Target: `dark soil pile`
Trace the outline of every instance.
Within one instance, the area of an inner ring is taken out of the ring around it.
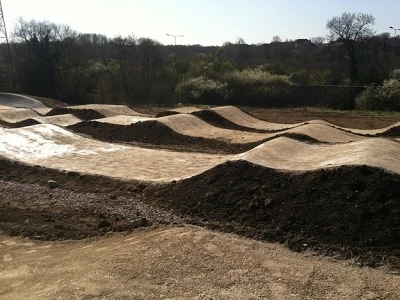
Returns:
[[[158,118],[168,116],[179,114],[181,113],[177,112],[168,110],[167,111],[163,111],[155,115],[157,116],[154,117]]]
[[[77,117],[82,120],[90,120],[104,118],[105,116],[98,112],[94,110],[90,109],[76,109],[61,107],[56,107],[58,108],[54,108],[44,116],[52,116],[66,114],[71,114]]]
[[[220,154],[236,154],[245,152],[267,141],[280,136],[283,136],[301,141],[312,143],[322,143],[307,135],[292,133],[284,133],[280,134],[275,137],[267,138],[257,142],[242,144],[235,144],[217,140],[198,137],[187,136],[176,132],[161,122],[153,121],[138,122],[130,125],[121,125],[87,121],[68,126],[66,128],[77,133],[87,135],[99,140],[107,142],[121,142],[139,145],[145,147],[170,149],[178,151],[211,153]]]
[[[379,136],[386,137],[393,137],[395,138],[400,137],[400,126],[396,126],[394,127],[393,127],[380,134]]]
[[[270,131],[253,128],[242,126],[232,122],[226,119],[217,113],[211,110],[202,110],[191,113],[206,122],[213,125],[213,126],[223,128],[242,131],[253,132],[264,133],[268,132],[272,132],[274,131]]]
[[[104,234],[110,231],[123,231],[159,223],[191,223],[238,234],[258,239],[283,243],[295,251],[310,249],[341,258],[354,258],[361,264],[372,266],[387,264],[400,270],[400,176],[367,166],[350,166],[304,173],[279,172],[243,161],[228,162],[190,179],[163,185],[131,181],[127,182],[101,176],[83,175],[73,172],[59,171],[0,159],[0,179],[7,182],[0,182],[0,230],[10,234],[42,239],[73,239]],[[46,184],[49,179],[55,180],[59,187],[55,189],[46,188]],[[8,191],[9,185],[17,187]]]
[[[12,123],[4,121],[0,121],[0,125],[11,128],[17,128],[34,125],[40,124],[40,122],[34,119],[29,118],[15,123]]]
[[[254,238],[285,243],[292,249],[299,251],[308,249],[349,258],[354,257],[364,264],[375,266],[389,262],[396,268],[400,268],[400,176],[389,173],[379,169],[365,166],[348,166],[332,169],[296,174],[279,172],[243,161],[225,163],[197,176],[183,181],[161,187],[149,187],[145,192],[145,199],[174,210],[198,218],[200,223],[204,223],[211,227],[233,232]]]
[[[232,144],[221,141],[199,137],[186,136],[176,132],[161,122],[153,121],[147,121],[143,122],[139,122],[129,125],[120,125],[97,122],[82,122],[66,127],[71,130],[77,133],[88,135],[96,139],[108,142],[117,142],[138,143],[142,146],[148,146],[152,147],[157,146],[163,148],[184,151],[204,152],[209,153],[228,154],[232,154],[244,152],[262,143],[262,142],[243,144]]]

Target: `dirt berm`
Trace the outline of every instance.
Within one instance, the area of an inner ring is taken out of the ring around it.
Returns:
[[[175,131],[166,125],[160,122],[154,121],[137,122],[130,125],[120,125],[90,121],[82,122],[66,127],[68,129],[76,133],[80,133],[105,142],[124,142],[138,144],[145,147],[170,149],[182,151],[227,154],[235,154],[247,151],[279,135],[271,137],[255,142],[243,144],[236,144],[214,139],[184,135]],[[280,136],[284,136],[301,141],[313,143],[320,143],[319,141],[305,134],[289,133],[283,132]]]
[[[60,187],[54,190],[42,189],[36,193],[21,191],[38,189],[30,186],[17,187],[0,197],[0,217],[2,230],[8,233],[43,239],[82,238],[86,236],[101,235],[108,231],[123,231],[153,223],[185,222],[234,233],[261,240],[283,243],[295,251],[311,250],[341,258],[351,258],[364,265],[375,266],[388,265],[400,271],[400,190],[400,176],[375,168],[364,166],[345,166],[334,169],[320,170],[300,173],[280,172],[243,161],[228,162],[189,179],[168,184],[153,184],[130,181],[122,181],[102,176],[81,175],[75,172],[66,172],[37,167],[2,159],[0,166],[0,179],[11,181],[45,185],[48,179],[55,179]],[[136,209],[143,202],[147,208]],[[83,192],[81,197],[71,195]]]
[[[173,184],[162,186],[152,186],[145,190],[145,199],[167,208],[195,217],[210,227],[236,233],[258,239],[286,243],[292,250],[300,251],[308,249],[349,258],[356,258],[367,265],[374,266],[389,262],[398,269],[400,265],[400,176],[367,166],[345,166],[333,169],[299,173],[280,172],[243,161],[236,161],[223,164],[197,176]]]
[[[104,118],[105,116],[97,111],[92,109],[77,109],[62,107],[56,107],[58,108],[53,108],[52,110],[45,114],[45,116],[53,116],[67,114],[71,114],[77,117],[82,120],[90,120]]]

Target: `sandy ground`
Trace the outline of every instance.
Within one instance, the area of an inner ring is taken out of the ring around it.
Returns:
[[[213,299],[400,299],[400,277],[379,269],[359,268],[340,261],[311,255],[294,253],[276,244],[262,243],[228,234],[222,234],[195,227],[177,227],[170,226],[137,231],[127,235],[116,235],[105,238],[81,241],[59,242],[41,242],[0,236],[0,299]]]
[[[31,109],[19,108],[14,108],[12,109],[8,109],[0,110],[0,120],[11,123],[14,123],[28,119],[33,119],[42,117],[37,113],[37,112]]]
[[[355,141],[362,139],[360,136],[322,124],[317,123],[309,124],[299,124],[296,126],[289,126],[281,131],[270,133],[258,133],[235,130],[220,128],[207,123],[195,116],[188,114],[180,114],[158,118],[152,118],[136,116],[129,116],[123,115],[94,120],[98,122],[122,125],[130,125],[138,122],[155,121],[166,125],[176,132],[185,135],[195,137],[199,137],[218,140],[235,144],[243,144],[255,142],[273,138],[282,135],[283,133],[296,134],[301,134],[306,135],[318,141],[330,143],[343,143]]]
[[[103,142],[79,136],[54,125],[41,124],[17,129],[8,129],[0,128],[0,151],[3,156],[32,164],[59,169],[114,177],[124,179],[132,179],[148,181],[167,181],[176,180],[193,176],[229,159],[234,156],[193,153],[183,153],[171,151],[148,149],[137,147],[131,147]]]
[[[289,124],[285,124],[273,123],[261,120],[254,117],[233,106],[225,106],[221,107],[218,107],[210,109],[228,120],[236,124],[247,127],[259,129],[264,130],[282,130],[291,128],[296,127],[304,123]],[[324,123],[324,120],[319,122]]]
[[[384,132],[392,128],[400,126],[400,121],[389,126],[377,129],[356,129],[348,128],[337,126],[336,127],[356,134],[365,135],[376,135]]]
[[[188,114],[198,111],[202,110],[201,108],[188,106],[186,107],[179,107],[170,109],[170,111],[175,112],[181,113]]]
[[[37,112],[41,115],[45,115],[51,111],[53,109],[48,107],[47,107],[45,108],[34,108],[33,110]]]
[[[357,129],[344,127],[333,124],[323,120],[308,120],[305,122],[293,124],[283,124],[267,122],[256,118],[250,115],[235,107],[231,106],[223,106],[209,109],[217,113],[226,119],[238,125],[239,125],[251,128],[269,130],[282,130],[291,128],[299,126],[305,123],[312,124],[319,124],[326,125],[344,130],[355,134],[364,135],[376,135],[384,132],[393,127],[400,126],[400,122],[393,123],[392,125],[376,129]]]
[[[33,119],[41,123],[48,124],[53,124],[61,126],[66,126],[75,124],[82,121],[80,119],[70,114],[60,115],[45,117],[38,113],[37,110],[32,109],[18,108],[12,108],[8,108],[0,109],[0,120],[10,123],[15,123],[29,119]]]
[[[190,177],[205,171],[228,160],[237,159],[245,159],[254,163],[277,169],[292,170],[308,170],[342,165],[363,164],[380,167],[400,174],[400,144],[386,139],[367,139],[351,143],[326,145],[309,144],[286,138],[276,138],[240,155],[219,155],[195,153],[189,153],[151,149],[107,143],[79,136],[54,125],[41,124],[22,128],[14,129],[0,128],[0,150],[3,156],[27,163],[58,169],[108,176],[125,179],[166,182]]]
[[[128,234],[115,234],[108,237],[78,241],[42,242],[6,236],[0,232],[0,299],[355,299],[400,299],[400,276],[383,269],[358,268],[350,261],[340,261],[307,253],[294,253],[279,245],[259,242],[228,234],[219,233],[192,226],[165,226],[135,231]],[[315,121],[311,124],[299,126],[288,125],[291,131],[323,138],[339,144],[309,144],[281,137],[267,142],[245,153],[236,156],[177,152],[142,148],[101,142],[76,135],[57,126],[44,124],[15,129],[0,128],[0,154],[12,159],[58,169],[110,176],[118,178],[160,182],[189,177],[209,169],[228,160],[243,159],[272,168],[299,171],[331,167],[342,165],[365,164],[382,168],[400,174],[400,142],[381,138],[364,138],[326,126],[324,122]],[[92,105],[88,108],[96,110],[108,117],[121,115],[146,116],[121,106],[109,107]],[[281,130],[285,125],[253,120],[235,115],[240,125],[263,129]],[[161,117],[184,134],[185,128],[199,123],[184,120],[180,117]],[[207,127],[212,136],[234,141],[238,139],[229,131],[218,132]],[[16,115],[6,115],[9,120],[32,114],[33,110],[18,110]],[[0,116],[4,117],[8,110],[0,109]],[[260,136],[246,133],[249,139]]]
[[[265,143],[247,152],[236,157],[267,167],[282,170],[301,171],[335,167],[343,165],[367,165],[382,168],[396,173],[400,173],[400,144],[392,140],[374,138],[345,144],[323,145],[312,145],[290,139],[284,137],[280,137]]]
[[[52,124],[62,126],[67,126],[75,124],[81,122],[82,120],[71,114],[63,114],[65,115],[61,115],[42,117],[35,117],[34,119],[44,124]]]
[[[151,120],[152,121],[157,120],[157,118],[149,117],[138,116],[124,115],[118,115],[116,116],[108,117],[94,120],[94,121],[104,123],[114,124],[121,125],[128,125],[133,124],[138,122],[142,122]]]

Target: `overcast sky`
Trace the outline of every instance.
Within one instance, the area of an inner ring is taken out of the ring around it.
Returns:
[[[97,33],[104,34],[109,37],[133,35],[137,37],[148,37],[159,41],[164,44],[173,44],[174,40],[165,34],[184,35],[184,37],[176,39],[178,44],[222,45],[226,41],[234,42],[241,36],[247,44],[269,43],[276,34],[284,40],[288,39],[309,38],[317,36],[327,36],[326,21],[334,16],[339,16],[344,12],[360,12],[373,14],[376,18],[375,30],[379,33],[386,32],[395,33],[388,26],[400,28],[400,0],[347,0],[331,1],[279,0],[275,1],[265,0],[2,0],[3,11],[9,35],[12,36],[12,30],[17,19],[21,17],[27,20],[46,20],[56,23],[66,24],[81,33]]]

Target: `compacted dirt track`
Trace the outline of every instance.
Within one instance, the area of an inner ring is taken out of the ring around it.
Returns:
[[[361,269],[344,263],[330,261],[322,258],[291,252],[278,245],[264,243],[190,226],[181,227],[170,226],[138,231],[125,235],[120,234],[104,238],[81,241],[55,242],[41,242],[0,236],[1,266],[0,275],[0,299],[193,299],[399,299],[400,278],[386,273],[381,270]]]
[[[226,143],[235,144],[252,144],[272,139],[283,135],[294,136],[306,136],[313,140],[330,143],[342,143],[354,141],[362,139],[364,137],[323,124],[315,123],[310,124],[306,123],[284,129],[271,132],[255,132],[248,127],[230,128],[221,128],[222,126],[214,126],[192,115],[184,114],[175,115],[157,118],[151,118],[124,116],[118,116],[95,120],[104,124],[96,126],[98,131],[108,131],[113,127],[107,124],[121,125],[119,126],[114,126],[115,130],[128,131],[121,126],[130,126],[129,129],[133,131],[135,130],[144,132],[145,136],[153,135],[153,139],[148,138],[148,143],[155,143],[166,134],[166,129],[157,136],[157,132],[154,123],[161,129],[164,124],[177,135],[181,135],[188,137],[216,140]],[[90,135],[96,138],[102,138],[96,131],[90,131],[95,126],[87,123],[69,127],[72,130]],[[133,134],[124,138],[120,135],[121,141],[129,141],[139,135]],[[103,138],[116,136],[113,134],[102,134]],[[146,123],[148,128],[146,133]]]
[[[400,143],[389,140],[372,138],[350,143],[321,145],[315,144],[309,144],[282,137],[273,139],[253,149],[238,155],[223,155],[181,152],[152,149],[108,143],[82,137],[56,126],[47,124],[41,124],[17,129],[0,129],[0,149],[6,157],[24,162],[62,170],[116,177],[121,179],[166,182],[190,177],[205,171],[228,160],[243,159],[271,168],[293,171],[303,171],[324,168],[330,168],[343,165],[369,165],[400,173]]]
[[[400,244],[399,143],[395,139],[360,136],[337,129],[325,122],[310,122],[292,128],[310,140],[306,143],[283,137],[274,138],[253,149],[237,155],[218,155],[147,149],[120,144],[110,144],[82,137],[55,126],[46,124],[16,129],[2,129],[1,156],[0,162],[0,299],[108,298],[179,299],[398,299],[400,295]],[[212,147],[209,139],[182,134],[175,136],[176,150],[180,150],[178,140],[186,138],[187,145],[197,139],[192,151],[203,145],[203,153],[221,145],[236,147],[231,141],[224,143],[215,139]],[[118,119],[119,111],[105,113],[109,108],[103,108],[102,114]],[[58,188],[50,189],[45,185],[50,178],[58,183]],[[389,128],[392,137],[398,137],[395,127]],[[142,115],[141,121],[134,124],[144,124],[150,121]],[[329,141],[312,140],[313,134]],[[174,131],[164,136],[166,145]],[[272,134],[255,129],[254,134]],[[203,227],[237,235],[209,231]],[[245,134],[246,126],[240,125],[241,134]],[[79,122],[85,125],[101,122]],[[303,253],[289,252],[285,247]],[[94,106],[84,108],[88,113]],[[184,225],[194,224],[203,228]],[[248,240],[238,235],[253,238]],[[266,243],[277,242],[284,245]]]

